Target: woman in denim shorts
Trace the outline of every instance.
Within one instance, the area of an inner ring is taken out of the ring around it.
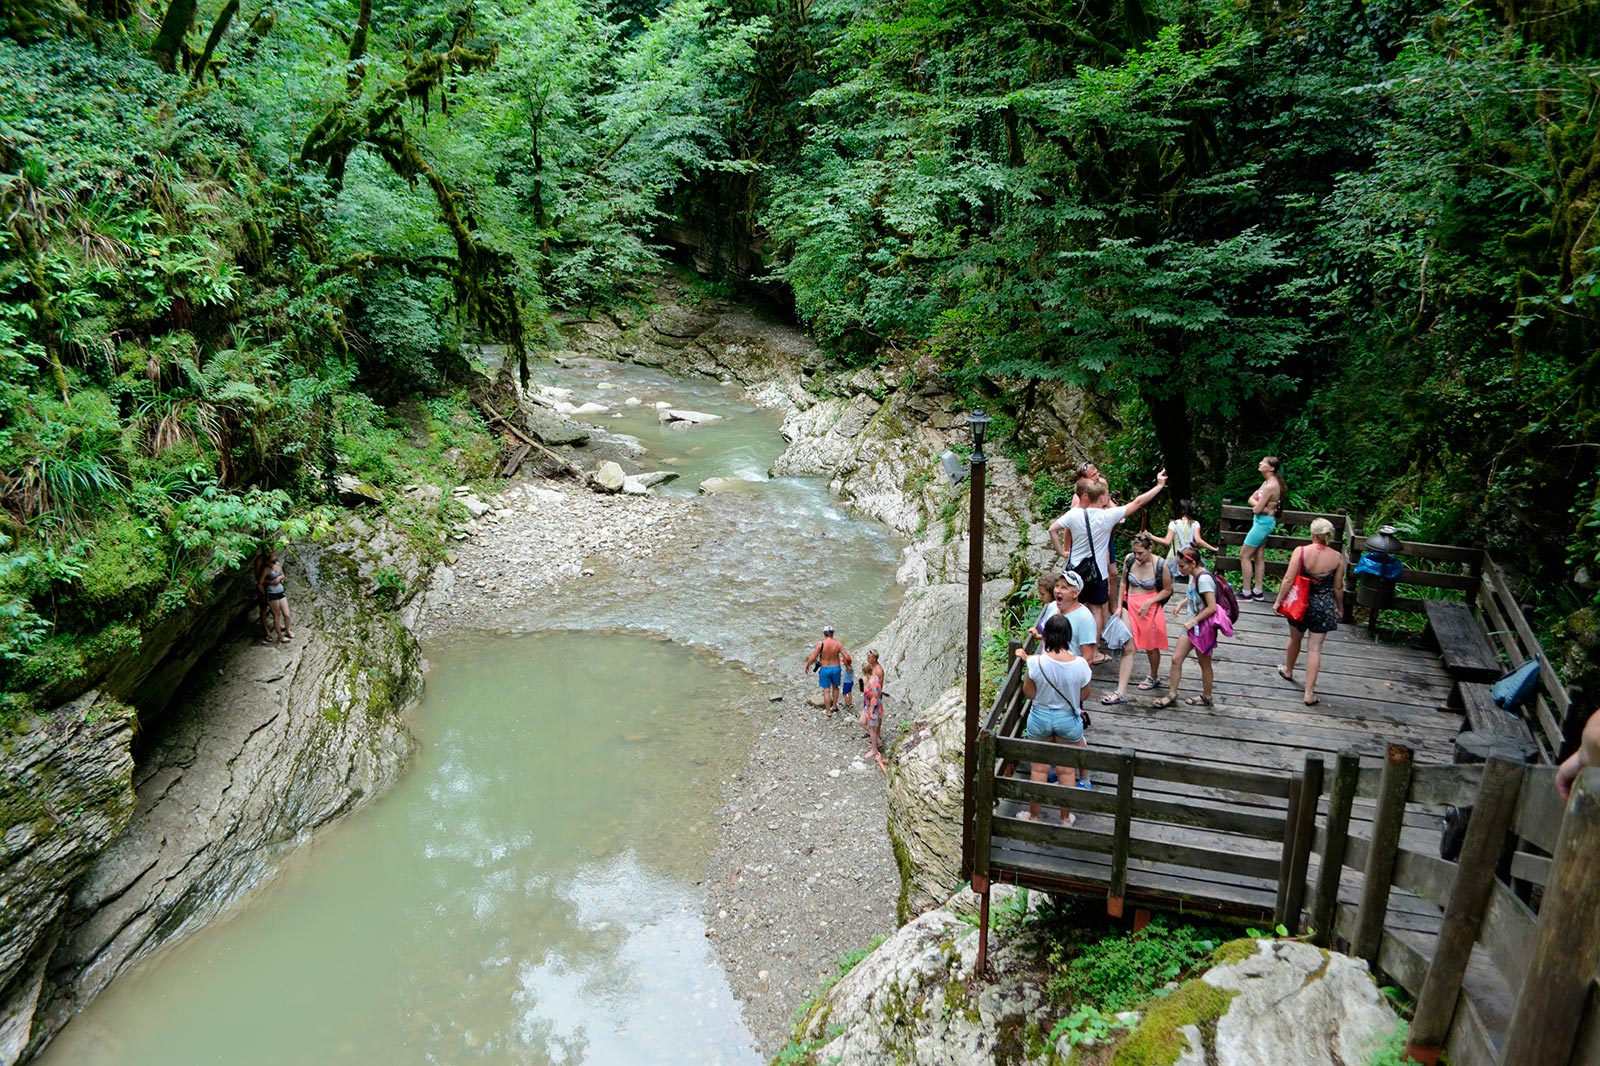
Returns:
[[[1091,668],[1087,661],[1073,652],[1072,626],[1065,617],[1058,615],[1047,620],[1044,630],[1044,653],[1028,656],[1019,648],[1017,656],[1026,660],[1027,675],[1024,681],[1024,695],[1033,701],[1028,717],[1026,737],[1030,740],[1084,747],[1081,707],[1082,693],[1091,682]],[[1056,766],[1055,771],[1060,785],[1070,789],[1076,785],[1075,768]],[[1037,783],[1046,783],[1052,767],[1035,760],[1030,767],[1030,778]],[[1070,827],[1075,823],[1075,816],[1064,804],[1060,809],[1061,824]],[[1040,803],[1031,803],[1028,812],[1018,816],[1038,821],[1041,811]]]

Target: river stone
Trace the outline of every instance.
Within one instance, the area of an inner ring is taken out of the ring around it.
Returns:
[[[1257,940],[1255,953],[1241,960],[1212,968],[1198,979],[1211,987],[1238,993],[1216,1023],[1215,1059],[1207,1059],[1198,1029],[1185,1027],[1190,1047],[1177,1058],[1178,1066],[1276,1066],[1285,1062],[1306,1066],[1336,1066],[1369,1061],[1379,1044],[1396,1029],[1398,1019],[1377,988],[1364,961],[1295,941]]]
[[[615,462],[607,461],[600,464],[594,475],[594,485],[600,491],[607,493],[614,493],[621,492],[625,486],[626,476],[621,466]]]
[[[523,429],[547,445],[553,446],[585,443],[590,437],[590,431],[552,412],[539,408],[525,408],[522,414]]]
[[[727,477],[714,477],[703,480],[698,487],[698,492],[703,495],[712,495],[729,492],[743,491],[760,482],[747,479]]]
[[[677,471],[663,471],[644,472],[638,476],[638,480],[648,488],[652,488],[679,479],[680,475]]]
[[[666,408],[660,410],[658,417],[660,422],[675,425],[699,425],[721,420],[722,416],[680,408]]]
[[[634,476],[627,476],[624,480],[622,491],[626,494],[633,495],[648,495],[650,491],[649,487],[641,478]]]
[[[606,405],[591,401],[583,403],[574,409],[571,413],[577,416],[581,416],[606,412],[611,409]]]
[[[474,494],[464,494],[455,497],[474,519],[481,518],[491,510],[490,506]]]
[[[814,1062],[834,1062],[852,1066],[890,1062],[938,1063],[942,1066],[1009,1066],[1056,1061],[1046,1039],[1053,1017],[1045,1001],[1038,962],[1048,950],[1027,923],[1005,937],[991,932],[988,975],[974,979],[978,930],[970,912],[976,900],[966,891],[946,908],[933,910],[904,925],[821,996],[796,1027],[794,1043],[809,1045]],[[1012,889],[996,885],[993,899],[999,904],[1011,899]]]

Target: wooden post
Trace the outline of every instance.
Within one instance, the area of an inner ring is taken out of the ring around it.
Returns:
[[[1313,942],[1321,948],[1331,944],[1337,917],[1338,897],[1347,845],[1350,816],[1359,778],[1359,756],[1347,750],[1338,756],[1331,791],[1324,850],[1321,856],[1312,920]]]
[[[1404,815],[1413,759],[1413,750],[1403,745],[1390,743],[1379,784],[1379,794],[1365,870],[1365,881],[1356,919],[1356,926],[1351,947],[1352,956],[1364,959],[1376,969],[1393,872]]]
[[[979,939],[975,961],[975,976],[980,976],[985,973],[987,962],[987,946],[990,912],[990,882],[986,876],[974,875],[971,884],[974,891],[979,895],[980,903],[979,928]]]
[[[1283,923],[1295,936],[1300,932],[1309,858],[1314,841],[1317,807],[1323,784],[1323,762],[1320,755],[1310,754],[1306,757],[1297,816],[1293,830],[1294,847],[1291,857],[1285,909],[1286,919]]]
[[[1111,873],[1107,904],[1107,914],[1114,918],[1122,917],[1127,884],[1127,866],[1129,857],[1134,780],[1136,764],[1136,754],[1131,748],[1120,751],[1117,784],[1117,802],[1115,815]]]
[[[1418,994],[1406,1050],[1408,1057],[1425,1066],[1434,1066],[1447,1037],[1471,951],[1477,940],[1495,879],[1495,871],[1503,843],[1515,813],[1523,776],[1522,765],[1495,757],[1486,764],[1456,871],[1456,875],[1427,975]]]
[[[1600,878],[1594,875],[1595,856],[1600,854],[1600,768],[1587,768],[1580,774],[1565,810],[1540,911],[1532,955],[1509,1022],[1499,1061],[1506,1066],[1537,1063],[1568,1063],[1592,982],[1600,961]]]
[[[976,785],[974,861],[974,881],[980,877],[987,879],[990,871],[990,851],[994,811],[994,800],[996,741],[993,734],[986,730],[979,736],[976,776]]]
[[[1299,820],[1303,775],[1295,774],[1291,780],[1284,826],[1284,838],[1280,858],[1277,891],[1274,908],[1274,924],[1288,926],[1287,911],[1293,852],[1295,848],[1295,833]]]

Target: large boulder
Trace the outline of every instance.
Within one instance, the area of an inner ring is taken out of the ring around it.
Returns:
[[[593,475],[593,484],[597,490],[606,493],[619,493],[624,489],[626,482],[626,476],[621,466],[614,461],[606,461],[601,463]]]
[[[1011,1066],[1060,1062],[1047,1040],[1052,1020],[1038,975],[1039,960],[1048,950],[1028,924],[1005,936],[991,934],[988,975],[974,978],[978,930],[970,910],[974,898],[966,892],[947,909],[933,910],[904,925],[819,998],[798,1025],[791,1046],[810,1053],[787,1061],[843,1064],[924,1063],[945,1066]],[[1010,890],[999,887],[996,896],[1005,901]]]
[[[1298,941],[1258,940],[1243,958],[1212,968],[1195,981],[1232,999],[1214,1023],[1214,1056],[1207,1055],[1201,1028],[1209,1019],[1173,1025],[1172,1012],[1152,1006],[1128,1041],[1169,1044],[1169,1028],[1182,1041],[1177,1066],[1276,1066],[1285,1062],[1305,1066],[1333,1066],[1370,1061],[1377,1047],[1397,1028],[1398,1018],[1382,997],[1364,962]],[[1195,988],[1191,998],[1216,1000]]]
[[[524,430],[548,445],[554,446],[561,445],[582,444],[590,438],[590,431],[574,422],[546,408],[526,404],[521,414]]]
[[[907,705],[915,712],[931,706],[952,684],[965,683],[967,647],[967,585],[963,584],[940,584],[910,589],[894,619],[868,644],[878,649],[886,674],[885,691],[901,705]],[[980,631],[987,633],[999,624],[1001,608],[1015,586],[1008,580],[991,580],[984,584],[980,614]]]
[[[0,810],[5,828],[0,841],[0,1031],[0,1064],[18,1062],[27,1046],[51,954],[59,937],[72,883],[92,867],[96,856],[125,829],[134,811],[132,740],[134,716],[129,707],[92,690],[47,716],[36,717],[10,736],[5,754],[5,772],[0,777]]]

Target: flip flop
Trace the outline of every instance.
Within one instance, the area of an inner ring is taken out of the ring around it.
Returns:
[[[1213,705],[1213,700],[1209,697],[1202,695],[1194,695],[1184,700],[1185,705],[1192,706],[1204,706],[1208,707]]]
[[[1284,666],[1280,665],[1277,669],[1278,676],[1284,680],[1292,684],[1297,684],[1292,674],[1288,672]]]
[[[1314,697],[1311,699],[1303,700],[1304,706],[1313,706],[1319,704],[1321,699]]]
[[[1137,688],[1142,691],[1149,691],[1159,687],[1160,681],[1153,675],[1146,675],[1145,679],[1138,683]]]
[[[1102,705],[1113,705],[1122,704],[1126,702],[1125,696],[1119,691],[1114,691],[1102,697],[1100,701]]]
[[[1154,704],[1155,709],[1165,709],[1173,707],[1177,702],[1176,697],[1169,695],[1159,698]]]

